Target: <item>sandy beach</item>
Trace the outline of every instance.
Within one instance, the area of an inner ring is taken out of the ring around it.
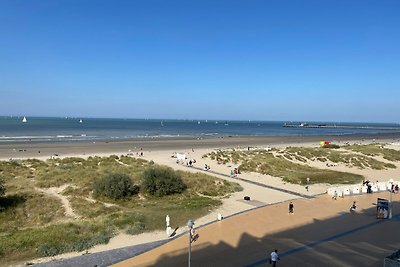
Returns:
[[[218,164],[208,158],[202,158],[202,156],[216,149],[238,148],[245,149],[259,147],[265,147],[284,148],[290,146],[317,147],[320,140],[328,140],[338,144],[351,143],[366,143],[377,142],[384,143],[392,149],[400,150],[399,136],[386,136],[340,137],[329,138],[328,137],[241,137],[206,139],[158,140],[138,140],[103,142],[50,143],[0,144],[0,156],[2,160],[31,158],[46,159],[56,154],[60,157],[72,157],[105,156],[113,154],[120,155],[130,155],[153,161],[158,164],[168,166],[174,169],[195,172],[205,172],[202,168],[206,163],[212,171],[207,173],[216,177],[239,183],[245,190],[233,194],[228,198],[223,199],[223,204],[217,209],[212,211],[207,215],[195,221],[197,227],[217,220],[218,213],[225,217],[266,205],[301,198],[296,195],[264,187],[234,178],[228,176],[231,169],[235,167],[232,163]],[[250,180],[276,188],[281,188],[307,196],[313,196],[325,193],[330,184],[313,184],[308,191],[301,185],[285,183],[281,178],[274,177],[257,173],[244,173],[239,176],[245,180]],[[132,236],[120,234],[111,239],[108,244],[95,246],[84,253],[93,253],[160,240],[168,239],[164,230]],[[364,175],[368,179],[372,181],[387,181],[392,177],[400,177],[400,163],[395,163],[396,169],[379,170],[351,168],[342,164],[335,166],[334,170],[351,172]],[[188,167],[184,164],[177,164],[175,159],[170,156],[176,152],[186,153],[188,159],[196,159],[195,169]],[[36,263],[68,258],[82,255],[82,252],[61,254],[54,257],[37,259],[31,262]],[[321,169],[333,169],[320,162],[306,163]],[[65,197],[61,200],[67,211],[73,212],[68,205],[68,201]],[[58,195],[62,199],[61,190],[54,190],[50,193]],[[252,201],[243,201],[243,196],[250,196]],[[177,234],[185,232],[185,227],[181,227]]]
[[[358,143],[383,142],[385,143],[400,142],[400,134],[378,134],[380,135],[320,136],[279,136],[273,137],[259,136],[261,137],[238,136],[213,138],[143,138],[118,140],[55,142],[8,142],[0,143],[0,160],[7,160],[11,158],[17,159],[32,158],[44,159],[56,154],[63,157],[72,156],[100,155],[121,154],[125,154],[130,152],[147,151],[181,151],[195,149],[233,148],[237,147],[270,146],[286,147],[287,146],[295,146],[306,143],[317,143],[322,140],[327,140],[340,145],[347,142]]]

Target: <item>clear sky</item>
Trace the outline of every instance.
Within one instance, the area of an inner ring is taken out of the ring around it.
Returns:
[[[0,0],[0,115],[106,117],[145,118],[279,120],[400,122],[400,0],[303,0],[181,0],[131,0],[127,1],[59,0]]]

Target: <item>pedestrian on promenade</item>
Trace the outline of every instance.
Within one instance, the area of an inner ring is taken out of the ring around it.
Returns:
[[[280,260],[278,253],[277,254],[278,250],[276,249],[271,253],[270,258],[270,265],[271,263],[273,267],[275,267],[278,260]]]
[[[356,201],[354,201],[350,209],[350,211],[353,215],[356,211],[356,207],[357,209],[356,205]]]
[[[289,204],[289,214],[293,214],[294,212],[294,205],[291,201]]]
[[[337,198],[338,194],[336,190],[335,189],[334,194],[332,198],[332,199],[337,200]]]

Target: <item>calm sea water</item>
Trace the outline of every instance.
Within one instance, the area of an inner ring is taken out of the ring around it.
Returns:
[[[354,126],[365,127],[374,127],[372,128],[357,129],[329,128],[286,128],[282,126],[285,122],[279,121],[270,122],[262,121],[229,121],[203,120],[199,121],[195,120],[155,120],[133,119],[112,119],[82,118],[82,122],[77,118],[61,118],[27,117],[27,123],[22,123],[22,117],[0,117],[0,142],[31,141],[56,141],[112,139],[143,138],[192,137],[223,136],[284,136],[329,135],[375,134],[384,133],[400,133],[400,124],[370,123],[346,123],[318,122],[318,124]],[[299,124],[302,122],[286,122],[287,123]]]

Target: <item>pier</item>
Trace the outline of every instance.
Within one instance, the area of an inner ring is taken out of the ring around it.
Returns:
[[[288,124],[284,123],[283,127],[294,128],[327,128],[332,129],[330,128],[349,129],[358,129],[377,130],[381,130],[396,131],[400,131],[400,127],[388,127],[368,126],[348,125],[340,125],[314,124],[308,124],[304,123],[298,124]]]

